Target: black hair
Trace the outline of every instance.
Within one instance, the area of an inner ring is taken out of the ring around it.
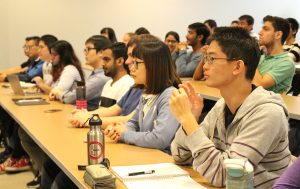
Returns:
[[[92,36],[86,40],[85,44],[89,43],[93,44],[95,49],[96,49],[96,52],[98,52],[102,50],[106,47],[112,44],[110,40],[103,36],[99,35],[96,35]]]
[[[253,37],[250,36],[248,32],[244,29],[239,27],[219,27],[212,36],[209,41],[216,41],[222,50],[226,55],[228,59],[239,59],[243,61],[245,65],[246,69],[246,79],[251,80],[253,79],[257,67],[261,56],[259,46],[257,40]]]
[[[150,34],[150,33],[145,27],[141,27],[135,30],[137,31],[133,32],[137,35],[146,34]]]
[[[48,48],[50,52],[50,47],[54,42],[58,41],[57,37],[53,36],[55,35],[46,34],[46,35],[41,36],[40,41],[43,41]]]
[[[254,25],[254,18],[250,15],[243,15],[239,17],[240,22],[241,20],[245,20],[246,21],[248,25]]]
[[[203,38],[201,42],[202,46],[203,45],[205,44],[208,37],[209,37],[210,33],[208,29],[205,24],[198,22],[191,24],[187,27],[190,29],[191,29],[195,30],[198,36],[201,35],[203,36]]]
[[[36,46],[40,45],[39,44],[39,42],[41,38],[38,36],[29,36],[31,37],[26,37],[25,40],[28,41],[33,40],[34,41]]]
[[[296,35],[297,33],[299,28],[299,24],[297,20],[293,18],[287,18],[286,20],[288,21],[292,29],[292,31],[296,31],[296,34],[295,32],[294,36],[296,39]]]
[[[288,21],[287,20],[280,17],[267,15],[263,18],[263,22],[271,22],[273,27],[274,27],[275,32],[276,31],[280,31],[282,32],[281,43],[281,44],[285,44],[284,43],[286,40],[289,34],[290,30],[290,26]]]
[[[165,36],[165,40],[169,35],[171,35],[175,38],[177,42],[180,42],[180,38],[177,32],[173,31],[169,31]]]
[[[127,48],[125,44],[126,43],[121,42],[117,42],[117,43],[112,44],[106,47],[105,46],[103,50],[110,49],[112,50],[112,53],[115,60],[119,58],[123,58],[124,61],[123,64],[124,67],[128,74],[129,72],[129,68],[127,64],[125,64],[125,62],[127,59]]]
[[[106,34],[108,34],[108,38],[112,43],[116,43],[117,41],[117,39],[115,33],[113,29],[109,27],[105,27],[101,29],[100,34],[108,33]]]

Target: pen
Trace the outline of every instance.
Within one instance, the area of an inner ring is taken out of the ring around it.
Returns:
[[[151,174],[155,173],[155,170],[147,170],[149,171],[144,171],[136,172],[128,173],[128,176],[134,176],[146,174]]]

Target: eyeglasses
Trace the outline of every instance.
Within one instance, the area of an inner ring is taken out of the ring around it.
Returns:
[[[178,42],[175,40],[166,40],[165,43],[168,44],[174,44]]]
[[[133,65],[135,69],[138,69],[138,64],[144,63],[144,61],[139,61],[133,60]]]
[[[204,58],[205,63],[209,64],[213,64],[215,60],[222,60],[233,61],[238,59],[236,58],[219,58],[213,57],[209,55],[205,55]]]
[[[24,45],[23,48],[25,50],[29,50],[33,48],[34,46],[35,48],[35,45],[31,45],[31,46],[28,45]]]
[[[90,50],[97,49],[95,48],[86,47],[84,50],[85,53],[88,53]]]

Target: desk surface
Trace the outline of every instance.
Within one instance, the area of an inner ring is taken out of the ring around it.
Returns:
[[[55,161],[57,164],[79,188],[89,188],[83,180],[84,171],[77,171],[77,165],[87,165],[87,147],[85,142],[88,129],[72,128],[67,120],[73,107],[74,106],[62,104],[58,102],[50,102],[50,105],[22,106],[15,105],[11,98],[19,96],[14,96],[7,90],[0,88],[0,104],[21,126],[35,141],[51,159]],[[105,156],[109,159],[112,166],[146,164],[170,162],[173,162],[172,157],[158,150],[142,148],[130,145],[122,144],[116,144],[110,141],[106,141],[106,145]],[[193,179],[205,186],[208,187],[206,180],[190,168],[185,167]],[[60,109],[63,111],[51,113],[45,113],[44,111],[50,109]],[[126,188],[120,180],[117,180],[117,188]],[[47,96],[43,96],[42,97],[47,98]]]
[[[195,91],[203,96],[203,98],[215,101],[222,97],[218,89],[212,88],[205,85],[204,81],[195,81],[191,79],[193,78],[182,78],[182,82],[184,83],[188,81],[190,82],[195,89]],[[289,114],[289,116],[290,118],[300,120],[300,97],[284,95],[282,95],[282,97],[287,107]]]

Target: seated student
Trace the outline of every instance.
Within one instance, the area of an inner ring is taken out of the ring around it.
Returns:
[[[280,95],[267,91],[261,87],[257,87],[251,84],[253,77],[260,58],[260,51],[256,40],[252,37],[243,29],[235,27],[219,28],[212,36],[210,45],[205,56],[205,63],[204,68],[205,82],[207,86],[219,89],[223,98],[218,100],[216,104],[207,115],[202,123],[198,125],[197,120],[201,113],[203,106],[203,99],[196,94],[190,83],[181,86],[179,90],[174,91],[169,101],[172,113],[182,125],[178,130],[171,145],[171,150],[174,160],[179,164],[193,164],[193,168],[206,178],[213,186],[224,187],[226,180],[225,169],[223,165],[224,159],[233,158],[247,159],[254,166],[254,187],[258,189],[270,188],[278,177],[286,170],[290,163],[291,159],[291,155],[288,146],[288,112]]]
[[[108,39],[104,37],[99,35],[95,35],[87,39],[85,43],[86,47],[84,50],[85,54],[86,62],[86,64],[91,66],[94,69],[90,76],[87,79],[85,83],[86,89],[86,98],[88,102],[89,105],[94,106],[98,106],[99,102],[99,99],[102,92],[102,90],[105,84],[105,83],[110,79],[104,75],[104,71],[102,65],[102,50],[106,47],[110,45],[111,45],[111,43]],[[74,88],[75,89],[67,91],[62,97],[62,102],[70,104],[74,104],[76,100],[76,89]]]
[[[165,44],[168,46],[171,53],[172,59],[175,64],[175,62],[177,57],[177,53],[175,52],[177,44],[180,42],[180,38],[177,32],[173,31],[169,31],[165,36]]]
[[[44,92],[49,93],[50,100],[58,100],[62,101],[63,95],[69,91],[74,89],[76,86],[76,81],[84,81],[83,72],[79,60],[75,54],[73,48],[69,42],[62,40],[60,40],[51,45],[51,49],[52,63],[53,67],[52,72],[53,80],[50,86],[46,85],[43,83],[37,83],[38,87],[40,87]]]
[[[20,140],[18,133],[19,126],[10,115],[9,115],[1,108],[0,118],[3,123],[1,130],[1,132],[4,132],[6,136],[9,140],[9,144],[5,146],[5,151],[0,154],[1,163],[0,168],[0,172],[13,172],[24,171],[29,169],[29,163],[30,165],[29,159],[26,153],[21,145]],[[27,73],[19,74],[20,78],[24,76],[25,77],[29,77],[34,76],[34,74],[37,70],[43,66],[39,64],[45,60],[38,58],[38,64],[33,62],[40,56],[45,58],[46,56],[43,49],[39,49],[36,45],[36,41],[39,44],[43,42],[50,43],[57,39],[51,35],[43,35],[41,38],[37,37],[30,37],[26,38],[26,44],[24,49],[26,54],[28,55],[30,61],[27,62],[26,66],[28,66]],[[37,64],[34,67],[33,64]]]
[[[272,189],[295,189],[300,188],[300,160],[299,156],[288,169],[285,173],[281,175],[279,179],[278,178],[276,182],[273,186]]]
[[[282,93],[287,91],[291,85],[292,80],[295,70],[294,62],[290,60],[287,52],[284,52],[282,46],[287,37],[289,33],[290,29],[289,23],[283,18],[270,16],[267,16],[263,18],[264,24],[259,34],[259,44],[266,47],[267,51],[267,54],[261,56],[261,58],[253,80],[253,83],[258,86],[261,86],[268,90],[272,91],[276,93]]]
[[[122,97],[129,89],[134,83],[133,79],[128,75],[128,66],[124,63],[127,58],[127,51],[126,47],[124,43],[119,42],[113,44],[110,46],[103,49],[102,56],[103,67],[105,75],[112,78],[106,82],[103,88],[100,99],[100,106],[109,107],[113,105],[122,98]]]
[[[87,112],[86,110],[80,110],[76,109],[72,112],[72,116],[70,122],[73,126],[77,127],[81,127],[85,126],[86,121],[90,118],[92,114],[99,114],[102,120],[102,128],[106,128],[107,125],[112,124],[119,122],[126,122],[134,115],[134,111],[138,104],[142,94],[142,90],[136,86],[132,86],[128,91],[116,104],[110,107],[106,108],[102,108],[91,112]],[[151,35],[143,34],[144,35],[135,36],[131,38],[128,44],[127,57],[126,63],[130,68],[133,62],[132,52],[137,43],[151,41],[158,38]]]
[[[104,133],[116,142],[122,142],[148,148],[156,148],[168,152],[169,150],[170,144],[179,125],[171,113],[169,107],[168,99],[171,93],[180,82],[177,76],[172,62],[170,53],[167,46],[162,42],[156,39],[150,42],[138,43],[133,50],[133,63],[130,68],[131,74],[135,81],[135,84],[140,85],[143,89],[143,94],[135,113],[131,119],[124,125],[122,124],[118,124],[112,127],[107,127]]]
[[[40,80],[44,80],[45,83],[49,85],[52,83],[52,67],[51,58],[50,47],[53,43],[57,41],[57,39],[55,36],[47,34],[42,36],[39,42],[39,56],[44,62],[43,67],[42,65],[43,76],[42,78],[39,76],[34,77],[33,79],[36,83],[40,81]]]
[[[300,61],[300,44],[296,42],[296,36],[298,31],[299,25],[298,21],[296,19],[292,18],[287,18],[286,20],[288,21],[290,26],[290,30],[284,45],[283,47],[284,51],[290,52],[289,53],[290,58],[295,62],[293,63],[299,63]]]
[[[203,45],[205,45],[207,39],[209,35],[209,32],[206,26],[202,23],[194,23],[188,26],[188,32],[186,36],[187,42],[182,42],[177,44],[176,51],[178,54],[178,56],[175,63],[176,65],[176,70],[179,77],[192,77],[193,74],[196,67],[199,63],[201,59],[202,55],[200,50]],[[192,47],[192,51],[187,52],[188,45]]]
[[[257,40],[259,37],[259,35],[258,34],[253,32],[254,18],[250,15],[241,15],[239,18],[238,26],[246,30],[247,31],[248,31],[251,36],[256,38]]]
[[[42,67],[44,62],[39,57],[39,46],[38,48],[40,37],[34,36],[32,37],[27,37],[26,39],[26,43],[24,47],[25,50],[30,60],[26,63],[21,65],[21,67],[28,67],[25,69],[15,70],[13,73],[16,73],[17,73],[20,80],[20,81],[31,82],[31,81],[35,76],[39,76],[42,77]],[[7,77],[6,79],[7,74],[3,73],[2,75],[1,73],[0,81],[7,81]],[[11,71],[10,74],[12,74],[12,73]]]
[[[87,92],[87,100],[93,99],[93,96],[99,98],[104,83],[109,79],[104,76],[103,69],[99,67],[101,64],[101,51],[104,46],[110,44],[109,40],[102,36],[98,35],[99,36],[93,36],[88,39],[86,43],[86,47],[85,51],[87,63],[93,67],[95,67],[94,74],[88,78],[86,82]],[[31,182],[27,183],[27,187],[37,187],[40,185],[41,177],[41,170],[43,162],[46,156],[43,151],[31,138],[24,130],[20,128],[19,131],[19,136],[23,147],[32,160],[34,167],[35,178]],[[69,100],[72,99],[71,92],[67,92],[64,96],[63,101],[65,103],[75,103],[75,98],[74,96],[74,101]],[[45,55],[40,55],[42,59]],[[41,48],[46,49],[47,47]],[[98,53],[95,52],[98,51]],[[52,74],[51,77],[52,79]],[[75,96],[75,92],[74,95]]]
[[[118,42],[114,31],[112,28],[108,27],[105,27],[101,29],[100,34],[108,39],[113,43],[114,43]]]
[[[285,44],[283,47],[284,51],[287,51],[289,56],[293,61],[295,64],[299,64],[300,62],[300,43],[297,43],[296,40],[296,36],[298,31],[299,25],[298,21],[296,19],[292,18],[287,18],[286,20],[289,22],[290,26],[290,31],[285,43]],[[293,92],[293,96],[297,96],[300,92],[300,84],[299,86],[300,80],[300,76],[299,74],[295,74],[292,81],[292,86],[289,92]]]

